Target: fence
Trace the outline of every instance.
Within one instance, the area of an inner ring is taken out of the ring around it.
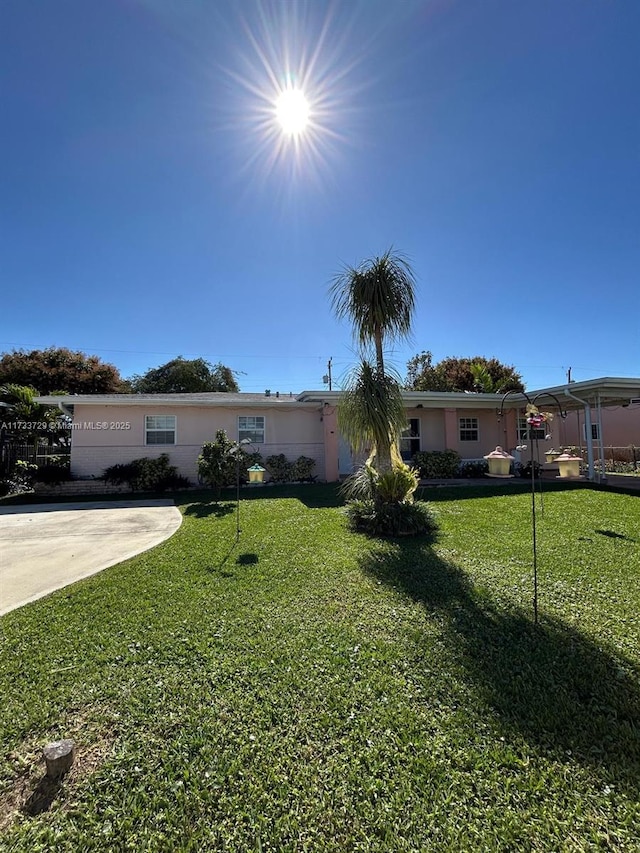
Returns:
[[[598,458],[594,461],[595,469],[600,473],[603,461],[605,473],[635,473],[640,470],[640,447],[630,445],[626,447],[606,446],[602,447],[602,453],[599,453],[600,448],[596,445],[594,451]],[[582,450],[583,456],[586,455],[586,450]]]
[[[19,444],[8,441],[2,447],[0,455],[0,475],[9,476],[15,471],[16,462],[20,460],[39,465],[44,465],[53,457],[70,460],[70,448],[62,446],[53,446],[46,444]]]

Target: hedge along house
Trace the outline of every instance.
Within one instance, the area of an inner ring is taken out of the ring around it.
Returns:
[[[231,393],[51,396],[38,398],[39,402],[57,406],[73,420],[71,452],[71,474],[80,478],[99,477],[107,466],[168,452],[171,462],[183,475],[195,482],[197,478],[197,458],[204,442],[213,440],[217,430],[224,429],[232,440],[250,439],[252,449],[260,452],[264,458],[281,452],[292,462],[301,455],[315,459],[317,480],[335,481],[353,471],[354,461],[350,449],[339,435],[336,412],[341,392],[320,390],[295,395]],[[640,379],[603,378],[506,396],[499,394],[404,391],[408,427],[400,442],[401,453],[408,459],[417,451],[457,450],[463,460],[479,460],[499,445],[511,451],[525,443],[528,449],[518,455],[524,463],[532,456],[533,443],[529,441],[524,411],[529,397],[540,409],[553,412],[553,422],[538,434],[540,455],[550,448],[574,446],[585,449],[590,479],[595,479],[607,446],[640,446]],[[559,417],[558,403],[568,417]]]

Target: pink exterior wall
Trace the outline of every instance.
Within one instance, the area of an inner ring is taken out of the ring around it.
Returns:
[[[632,444],[640,448],[640,404],[627,407],[602,408],[602,440],[605,446],[626,447]],[[558,419],[558,433],[562,438],[562,444],[578,446],[586,445],[584,428],[585,418],[584,409],[576,412],[569,413],[565,421]],[[591,414],[592,423],[598,423],[598,412],[596,407],[592,407]]]
[[[336,406],[325,404],[322,413],[324,433],[325,478],[327,482],[334,482],[339,480],[339,433],[337,425],[337,411]]]
[[[496,444],[504,444],[511,435],[515,436],[515,416],[499,421],[494,410],[451,408],[439,409],[424,408],[407,410],[408,418],[417,418],[420,422],[420,448],[425,451],[442,451],[448,449],[457,451],[463,459],[476,459],[483,456],[495,448]],[[478,418],[478,441],[460,441],[460,426],[458,420],[463,417]]]
[[[100,476],[106,467],[144,457],[156,458],[162,453],[168,453],[172,464],[176,466],[181,474],[197,483],[197,458],[204,442],[214,440],[216,431],[223,429],[233,441],[238,439],[238,415],[265,416],[265,442],[254,446],[264,457],[283,452],[292,462],[302,454],[316,460],[315,474],[320,481],[325,479],[325,451],[324,432],[318,407],[294,409],[289,406],[279,409],[267,407],[241,407],[229,408],[209,407],[76,405],[72,438],[71,469],[73,475],[79,477]],[[145,419],[146,415],[176,415],[176,445],[145,445]],[[104,429],[95,428],[97,424],[107,424]]]

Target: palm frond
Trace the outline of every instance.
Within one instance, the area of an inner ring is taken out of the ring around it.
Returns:
[[[338,319],[350,319],[354,326],[354,337],[364,346],[379,338],[392,340],[409,336],[415,304],[416,281],[408,258],[390,248],[381,256],[363,261],[358,267],[345,266],[334,278],[329,291],[333,311]]]
[[[375,447],[380,451],[386,448],[387,452],[406,425],[406,413],[399,383],[392,375],[382,374],[366,360],[362,360],[358,366],[352,371],[338,406],[338,425],[343,435],[357,453]]]

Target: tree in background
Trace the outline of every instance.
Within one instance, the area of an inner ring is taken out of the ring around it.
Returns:
[[[460,391],[494,393],[505,393],[510,390],[523,391],[524,387],[521,376],[513,366],[506,365],[494,358],[488,359],[484,357],[462,358],[448,357],[434,365],[431,352],[424,351],[407,362],[407,374],[404,385],[406,389],[421,391],[438,391],[447,392]]]
[[[130,380],[131,387],[134,393],[190,393],[213,392],[239,392],[239,387],[231,369],[220,363],[213,365],[201,358],[189,360],[180,356],[163,365],[149,370],[145,374],[133,376]]]
[[[373,347],[375,354],[375,367],[363,359],[343,397],[345,404],[338,407],[339,426],[347,437],[355,438],[377,405],[376,421],[386,421],[386,432],[371,420],[370,433],[375,436],[376,467],[381,471],[389,471],[392,466],[391,453],[399,433],[395,415],[395,400],[400,391],[395,379],[385,373],[384,354],[384,342],[408,337],[415,305],[415,277],[407,259],[389,249],[383,255],[364,261],[357,267],[346,266],[333,280],[330,289],[332,307],[338,319],[349,319],[353,325],[353,335],[364,351]],[[365,395],[373,395],[368,403]]]
[[[16,350],[10,353],[4,353],[0,359],[0,385],[30,386],[42,395],[60,392],[71,394],[115,393],[128,389],[115,366],[102,361],[96,356],[70,350],[66,348],[49,347],[43,350],[35,350],[28,352]]]

